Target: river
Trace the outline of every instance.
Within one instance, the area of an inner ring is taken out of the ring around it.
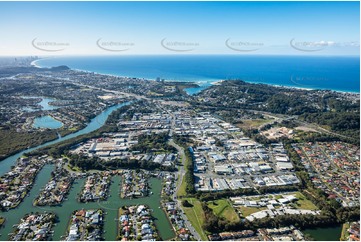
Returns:
[[[155,218],[155,223],[163,240],[171,239],[175,236],[170,223],[166,215],[160,207],[161,180],[154,178],[150,178],[151,191],[154,193],[148,197],[136,199],[121,199],[119,196],[120,182],[121,180],[119,176],[113,177],[112,183],[110,189],[110,197],[105,201],[97,203],[79,203],[76,198],[86,180],[82,179],[76,180],[71,189],[67,199],[60,206],[50,207],[35,207],[31,204],[38,194],[40,189],[44,187],[51,177],[51,172],[54,168],[53,165],[46,165],[39,173],[36,178],[35,183],[28,195],[18,207],[7,212],[0,212],[0,216],[6,217],[6,221],[4,226],[0,231],[1,235],[0,240],[8,240],[8,234],[13,231],[12,225],[19,223],[20,219],[27,213],[31,212],[49,211],[53,211],[59,216],[59,223],[55,226],[53,240],[60,240],[61,236],[65,235],[68,222],[72,211],[83,208],[87,209],[102,208],[106,211],[105,223],[104,227],[106,240],[115,240],[117,233],[117,216],[118,208],[125,205],[147,204],[153,210],[153,214]],[[91,120],[87,127],[77,132],[44,144],[18,153],[0,162],[0,175],[2,175],[11,169],[11,166],[15,164],[16,160],[26,152],[32,151],[46,146],[55,144],[96,130],[105,124],[105,122],[112,111],[129,104],[127,101],[126,103],[118,104],[108,108],[100,114]]]

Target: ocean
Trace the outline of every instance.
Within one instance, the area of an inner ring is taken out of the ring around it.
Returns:
[[[202,87],[188,89],[188,93],[193,94],[209,86],[214,82],[227,79],[240,79],[248,82],[269,84],[309,89],[324,89],[338,91],[360,93],[360,57],[343,57],[329,56],[325,57],[317,56],[284,56],[216,55],[169,55],[147,56],[125,56],[95,56],[61,57],[46,58],[35,61],[35,64],[40,67],[52,67],[62,65],[66,65],[71,68],[74,69],[120,76],[143,78],[154,80],[159,77],[161,79],[177,81],[191,81],[196,83]]]

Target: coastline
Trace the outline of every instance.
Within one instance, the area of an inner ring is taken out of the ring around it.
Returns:
[[[255,84],[261,84],[273,86],[275,87],[286,88],[302,90],[311,91],[328,91],[335,92],[343,94],[347,94],[360,95],[360,89],[357,93],[357,91],[348,91],[331,89],[321,88],[309,88],[293,86],[275,84],[271,84],[262,82],[254,82],[246,80],[241,80],[248,83]],[[183,80],[177,79],[179,80],[166,80],[164,81],[183,82],[189,82],[193,83],[205,88],[201,90],[203,90],[214,85],[221,85],[221,83],[225,81],[224,79],[218,80],[213,79],[207,80],[197,81]],[[95,74],[118,78],[135,78],[146,81],[152,80],[153,78],[138,77],[134,77],[118,75],[105,73],[101,73],[99,72],[73,68],[69,67],[71,71],[75,71]],[[50,58],[58,58],[56,57],[43,57],[31,62],[31,65],[38,68],[47,68],[45,67],[37,64],[36,62],[42,60]],[[199,82],[207,84],[204,86],[199,85]]]
[[[39,59],[32,61],[30,64],[30,66],[38,68],[43,68],[39,66],[35,63],[39,60],[41,59]]]
[[[39,57],[38,59],[34,60],[30,63],[30,66],[38,68],[45,68],[37,64],[38,61],[48,59],[57,58],[55,57]]]

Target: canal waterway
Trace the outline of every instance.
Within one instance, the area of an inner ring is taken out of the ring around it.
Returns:
[[[160,208],[161,180],[153,177],[149,180],[151,188],[152,194],[147,197],[135,199],[121,199],[120,194],[121,176],[113,176],[110,188],[110,195],[106,201],[83,203],[78,202],[78,195],[81,191],[85,183],[85,179],[77,179],[74,183],[65,201],[59,206],[55,206],[33,207],[33,201],[38,195],[40,190],[44,187],[51,177],[51,172],[55,167],[52,165],[45,165],[36,178],[35,184],[29,194],[17,208],[6,212],[0,212],[0,216],[6,217],[6,221],[4,226],[0,231],[1,235],[0,240],[8,240],[8,234],[13,232],[14,228],[12,226],[19,223],[21,218],[26,214],[30,212],[38,212],[51,211],[57,214],[59,221],[54,228],[53,240],[61,240],[66,233],[71,214],[74,210],[85,209],[94,209],[101,208],[105,211],[104,236],[106,241],[112,241],[116,239],[117,235],[117,229],[118,209],[125,205],[130,205],[147,204],[152,210],[152,214],[155,218],[155,223],[163,240],[169,240],[175,236],[170,223],[164,211]]]

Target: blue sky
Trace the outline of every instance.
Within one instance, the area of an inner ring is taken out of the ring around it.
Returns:
[[[359,2],[0,2],[0,55],[83,55],[126,54],[247,54],[325,55],[359,55],[360,19]],[[52,52],[43,50],[60,50]]]

